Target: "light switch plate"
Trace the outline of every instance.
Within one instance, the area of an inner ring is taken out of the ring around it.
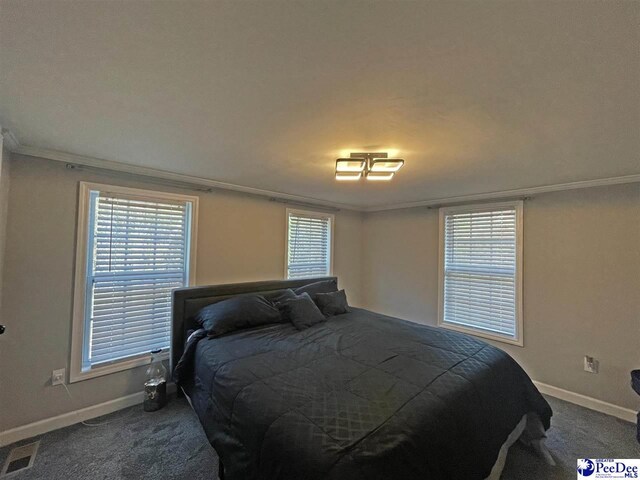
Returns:
[[[597,375],[599,368],[599,362],[593,357],[589,356],[585,356],[584,359],[584,370],[587,372],[592,373],[596,373]]]
[[[52,371],[51,382],[52,386],[60,385],[65,383],[65,370],[67,370],[63,368],[63,369],[54,370]]]

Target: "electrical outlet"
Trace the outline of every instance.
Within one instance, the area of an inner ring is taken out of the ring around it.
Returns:
[[[65,383],[65,369],[63,368],[64,369],[53,370],[52,373],[51,378],[51,382],[52,386],[60,385]]]
[[[584,370],[587,372],[597,374],[599,369],[599,362],[593,357],[589,356],[585,356],[584,359]]]

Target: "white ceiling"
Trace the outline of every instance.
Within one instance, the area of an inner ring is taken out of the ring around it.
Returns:
[[[374,206],[640,173],[640,1],[431,2],[322,1],[108,2],[0,0],[0,124],[14,133],[20,143],[357,206]],[[404,168],[390,184],[339,184],[333,178],[334,162],[341,152],[394,149],[407,160]]]

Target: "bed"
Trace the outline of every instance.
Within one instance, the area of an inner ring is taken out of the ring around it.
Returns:
[[[259,282],[188,288],[173,291],[172,362],[175,380],[193,407],[210,442],[220,458],[220,477],[226,480],[277,479],[499,479],[509,445],[521,437],[545,455],[542,440],[552,415],[551,408],[519,365],[503,351],[473,337],[443,329],[420,325],[357,308],[300,332],[288,322],[241,330],[216,338],[209,337],[193,319],[202,307],[239,295],[260,294],[269,298],[288,288],[298,288],[312,282],[337,278]]]

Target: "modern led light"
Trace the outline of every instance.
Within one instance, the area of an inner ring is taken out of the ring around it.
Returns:
[[[366,176],[366,179],[370,181],[388,181],[392,179],[395,174],[395,172],[379,172],[369,171]]]
[[[341,181],[356,181],[360,179],[362,175],[362,173],[360,172],[336,172],[335,176],[336,180]]]
[[[371,163],[370,170],[372,172],[397,172],[404,164],[404,160],[400,159],[373,159]]]
[[[340,158],[336,160],[336,172],[362,172],[365,168],[366,164],[366,160],[355,159],[345,158]]]
[[[388,153],[384,152],[372,153],[350,153],[349,158],[338,158],[336,161],[336,167],[335,172],[336,180],[345,181],[356,181],[363,177],[373,181],[387,181],[391,180],[396,172],[401,169],[404,164],[404,160],[397,158],[388,158]]]

